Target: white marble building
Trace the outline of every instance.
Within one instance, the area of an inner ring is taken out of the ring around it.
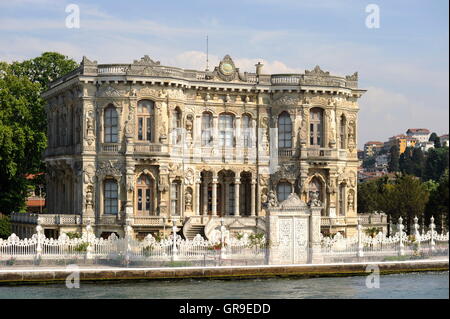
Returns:
[[[171,219],[177,219],[185,237],[192,237],[197,233],[208,235],[218,222],[218,217],[224,217],[228,226],[235,231],[263,231],[269,197],[275,195],[280,202],[294,192],[307,204],[313,196],[322,202],[321,223],[324,232],[342,232],[348,235],[354,234],[357,222],[357,142],[358,100],[366,90],[358,89],[358,75],[335,76],[316,67],[301,74],[264,74],[262,64],[257,64],[255,73],[241,72],[228,54],[213,71],[197,71],[164,66],[146,56],[129,64],[100,64],[84,57],[79,68],[53,82],[43,96],[47,100],[48,146],[44,157],[47,167],[47,213],[40,215],[23,215],[13,217],[15,232],[29,234],[32,225],[39,221],[52,237],[63,231],[82,231],[89,221],[97,235],[106,236],[114,232],[121,236],[125,224],[130,224],[136,237],[166,230]]]

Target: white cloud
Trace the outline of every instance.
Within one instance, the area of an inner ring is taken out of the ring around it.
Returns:
[[[407,95],[401,93],[395,92],[379,87],[369,87],[365,95],[360,99],[359,124],[359,136],[358,143],[361,148],[366,141],[375,139],[385,141],[389,137],[401,133],[405,133],[408,128],[427,128],[440,134],[448,133],[448,122],[449,110],[436,109],[428,107],[428,103],[433,103],[433,100],[426,103],[421,102]]]

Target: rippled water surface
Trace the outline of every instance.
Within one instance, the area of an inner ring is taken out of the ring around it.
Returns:
[[[0,286],[0,298],[122,298],[174,298],[179,299],[202,298],[219,298],[228,299],[253,298],[258,299],[281,298],[285,299],[290,298],[402,298],[449,298],[449,272],[428,272],[426,273],[415,273],[384,275],[380,277],[380,288],[367,289],[366,284],[366,277],[317,278],[307,279],[270,279],[225,281],[221,280],[192,280],[104,283],[81,283],[80,289],[69,289],[63,284],[24,286]]]

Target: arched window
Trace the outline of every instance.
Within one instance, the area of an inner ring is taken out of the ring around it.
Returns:
[[[181,211],[180,198],[180,182],[178,181],[173,181],[171,184],[170,194],[171,206],[171,215],[174,216],[179,216]]]
[[[150,100],[142,100],[138,102],[137,113],[137,118],[138,122],[137,129],[138,140],[144,141],[148,141],[153,142],[154,116],[153,118],[154,110],[154,102]]]
[[[219,146],[223,146],[230,147],[234,146],[234,116],[231,114],[223,114],[219,115]]]
[[[313,108],[310,112],[310,145],[313,146],[323,147],[323,110],[319,108]]]
[[[344,115],[341,116],[340,125],[340,147],[341,149],[345,149],[346,147],[346,119]]]
[[[284,112],[279,116],[278,121],[278,147],[281,148],[291,148],[292,146],[292,122],[290,116],[287,112]]]
[[[279,182],[277,186],[277,193],[278,201],[284,201],[292,192],[292,185],[288,182]]]
[[[104,214],[114,214],[114,215],[118,214],[118,186],[116,181],[112,179],[107,179],[104,183]]]
[[[202,146],[209,146],[212,141],[212,117],[210,113],[206,112],[202,114],[201,127],[201,136]]]
[[[146,216],[150,215],[153,210],[152,205],[152,180],[149,176],[145,174],[141,174],[137,180],[136,189],[136,202],[137,214],[142,216]]]
[[[118,115],[115,107],[111,105],[105,109],[104,116],[104,125],[105,129],[104,134],[104,142],[107,143],[117,143],[118,141]]]
[[[172,118],[173,140],[174,145],[175,144],[179,144],[181,142],[182,136],[182,117],[180,109],[178,107],[173,111]]]
[[[247,148],[252,146],[252,138],[251,117],[248,115],[243,115],[242,118],[242,129],[243,143],[243,147],[245,147]]]

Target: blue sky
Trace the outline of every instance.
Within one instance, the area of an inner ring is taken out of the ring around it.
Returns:
[[[421,1],[409,0],[370,1],[356,0],[327,0],[306,1],[296,0],[184,1],[76,1],[38,0],[0,0],[0,60],[13,61],[34,57],[45,51],[57,51],[80,61],[83,55],[102,63],[130,63],[146,54],[166,65],[200,69],[205,69],[205,35],[209,35],[210,66],[214,66],[226,54],[230,54],[240,70],[253,71],[256,61],[263,61],[267,73],[293,73],[311,69],[316,65],[339,76],[359,71],[361,87],[369,90],[360,101],[359,128],[359,146],[369,140],[385,140],[392,135],[403,133],[410,127],[426,127],[440,134],[449,133],[449,83],[448,0]],[[380,29],[369,29],[365,26],[366,6],[372,2],[380,7]],[[80,6],[80,29],[65,28],[66,7],[70,2]]]

